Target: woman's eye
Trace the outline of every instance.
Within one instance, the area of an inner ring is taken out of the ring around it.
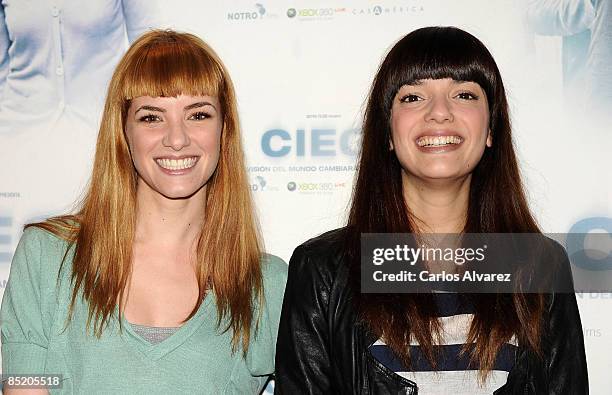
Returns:
[[[477,100],[478,98],[478,96],[470,92],[462,92],[458,94],[457,97],[464,100]]]
[[[161,121],[160,117],[156,115],[152,114],[146,114],[148,115],[144,115],[141,117],[139,119],[140,122],[150,123],[157,122]]]
[[[191,115],[190,115],[189,119],[198,120],[204,120],[211,117],[210,114],[209,114],[205,112],[197,112]]]
[[[423,99],[418,96],[413,94],[409,94],[404,96],[400,99],[402,102],[411,103],[421,100]]]

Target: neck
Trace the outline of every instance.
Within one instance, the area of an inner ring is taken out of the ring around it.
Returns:
[[[463,231],[466,221],[468,206],[471,175],[459,179],[449,180],[425,180],[417,178],[402,172],[403,194],[409,211],[416,220],[416,225],[419,232],[428,233],[459,233]]]
[[[153,243],[158,246],[173,246],[186,245],[193,246],[200,233],[204,219],[206,187],[202,188],[191,197],[183,199],[169,199],[154,191],[140,179],[138,186],[135,243]]]

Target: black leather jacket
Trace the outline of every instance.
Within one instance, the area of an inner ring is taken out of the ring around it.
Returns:
[[[348,266],[342,263],[341,240],[343,229],[332,231],[310,240],[295,249],[290,261],[288,279],[282,310],[276,353],[276,375],[275,394],[418,394],[418,384],[399,376],[377,361],[367,349],[377,340],[356,318],[356,312],[350,300],[351,288],[349,284]],[[575,294],[554,294],[548,299],[543,344],[543,359],[528,350],[519,346],[514,367],[509,374],[506,385],[495,391],[495,395],[519,394],[524,395],[577,395],[588,394],[588,381],[582,329]]]

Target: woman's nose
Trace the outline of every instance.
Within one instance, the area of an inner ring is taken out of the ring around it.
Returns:
[[[426,114],[426,121],[433,121],[439,123],[452,122],[454,118],[453,117],[451,105],[446,97],[434,97],[430,100],[428,112]]]
[[[190,140],[188,132],[187,127],[183,122],[178,121],[176,122],[171,122],[169,123],[167,132],[162,141],[163,145],[171,148],[176,151],[178,151],[190,144]]]

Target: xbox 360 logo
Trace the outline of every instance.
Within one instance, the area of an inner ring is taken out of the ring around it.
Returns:
[[[297,187],[296,183],[292,181],[287,184],[287,189],[290,191],[295,191]]]
[[[287,10],[287,16],[290,18],[296,17],[297,13],[296,9],[292,8],[291,8]]]

